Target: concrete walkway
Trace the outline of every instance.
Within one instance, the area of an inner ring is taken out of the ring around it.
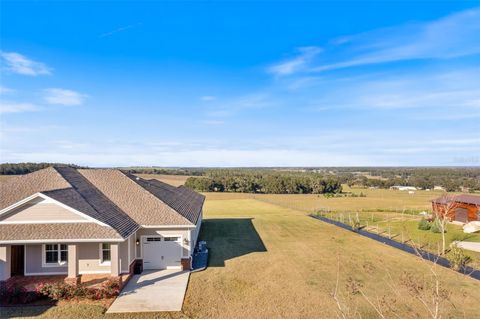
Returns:
[[[120,294],[107,311],[108,313],[154,312],[169,311],[181,311],[184,298],[189,278],[190,271],[172,270],[154,270],[152,271],[145,271],[140,275],[134,275],[123,289]]]

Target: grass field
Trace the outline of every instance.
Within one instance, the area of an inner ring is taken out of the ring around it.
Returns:
[[[0,182],[5,181],[6,181],[11,178],[17,176],[15,175],[0,175]]]
[[[151,174],[135,174],[138,176],[145,179],[157,179],[163,182],[170,184],[174,186],[179,186],[184,184],[185,182],[190,176],[180,175],[171,175]]]
[[[44,318],[252,318],[332,318],[337,316],[337,305],[332,296],[336,283],[336,276],[339,272],[339,301],[359,310],[363,318],[374,318],[378,317],[372,308],[358,292],[358,288],[374,301],[380,300],[384,308],[390,305],[401,318],[427,318],[427,312],[409,293],[404,279],[405,273],[412,274],[418,283],[431,282],[429,268],[432,264],[400,251],[306,216],[306,212],[276,205],[252,198],[243,198],[237,194],[207,194],[205,209],[205,220],[200,238],[207,240],[211,252],[209,268],[202,272],[192,274],[190,280],[182,313],[139,314],[124,316],[111,315],[105,316],[103,307],[94,305],[68,305],[49,308],[29,307],[2,310],[2,316],[39,315]],[[477,315],[480,292],[477,281],[446,269],[438,268],[443,286],[449,293],[449,300],[444,307],[445,317],[459,317],[472,318]]]

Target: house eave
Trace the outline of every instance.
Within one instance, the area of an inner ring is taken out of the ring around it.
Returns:
[[[13,244],[31,244],[54,243],[80,243],[101,242],[107,243],[110,242],[124,242],[125,240],[126,239],[121,239],[115,238],[117,239],[109,238],[100,238],[96,239],[46,239],[24,240],[6,240],[0,241],[0,245]]]

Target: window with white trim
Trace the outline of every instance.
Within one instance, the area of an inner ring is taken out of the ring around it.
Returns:
[[[102,243],[100,249],[101,249],[100,253],[101,263],[110,263],[111,261],[111,247],[109,243]]]
[[[60,265],[65,265],[68,261],[68,246],[65,244],[45,244],[44,247],[44,261],[45,265],[53,266]]]

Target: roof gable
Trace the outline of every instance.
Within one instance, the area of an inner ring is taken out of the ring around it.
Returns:
[[[52,167],[50,167],[31,173],[15,177],[4,182],[0,183],[0,210],[10,206],[34,194],[45,191],[68,188],[72,186]]]
[[[17,207],[15,207],[8,209],[0,215],[0,223],[4,224],[11,223],[57,223],[62,222],[66,223],[79,222],[91,222],[85,215],[63,206],[56,201],[45,196],[38,195]]]

